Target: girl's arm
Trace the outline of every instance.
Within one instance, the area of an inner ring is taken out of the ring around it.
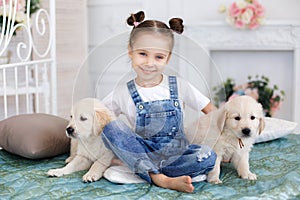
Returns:
[[[203,95],[200,91],[187,81],[183,79],[179,78],[176,80],[178,80],[180,92],[181,97],[184,103],[193,109],[197,111],[199,111],[199,110],[205,114],[206,114],[216,109],[216,108],[207,97]]]

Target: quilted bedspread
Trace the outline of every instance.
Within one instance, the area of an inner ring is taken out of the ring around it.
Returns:
[[[289,135],[289,136],[269,142],[261,143],[254,145],[250,157],[250,169],[259,176],[257,181],[242,180],[238,177],[236,172],[231,165],[227,163],[222,165],[221,179],[223,183],[219,185],[215,185],[205,182],[194,183],[195,191],[190,194],[160,188],[154,185],[146,184],[130,184],[124,185],[118,184],[114,184],[104,179],[93,183],[84,183],[80,180],[84,172],[79,172],[59,178],[51,178],[47,177],[46,172],[50,169],[64,166],[64,160],[68,155],[62,155],[54,158],[35,161],[22,158],[8,153],[3,150],[0,151],[0,199],[86,199],[181,199],[300,199],[300,135]]]

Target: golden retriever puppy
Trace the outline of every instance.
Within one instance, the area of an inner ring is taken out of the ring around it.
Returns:
[[[244,179],[255,180],[257,179],[256,175],[249,170],[249,153],[257,135],[261,133],[265,125],[263,111],[261,104],[257,103],[256,100],[248,96],[240,96],[226,103],[223,107],[208,114],[200,118],[196,128],[196,133],[187,135],[192,144],[204,144],[210,146],[216,152],[217,156],[216,162],[213,170],[208,173],[207,180],[209,182],[217,184],[222,183],[219,178],[220,172],[220,166],[222,161],[231,162],[237,171],[239,176]]]
[[[66,166],[62,168],[52,169],[47,172],[48,176],[58,177],[78,171],[90,169],[82,178],[84,182],[91,182],[99,180],[102,176],[105,170],[109,167],[114,154],[110,150],[105,147],[100,135],[105,125],[115,119],[114,114],[105,107],[103,103],[96,99],[90,98],[82,99],[72,107],[71,114],[71,118],[66,129],[67,136],[71,138],[71,150],[70,157],[66,159]]]

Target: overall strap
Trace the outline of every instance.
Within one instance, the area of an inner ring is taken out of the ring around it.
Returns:
[[[169,83],[170,95],[170,99],[178,99],[178,94],[177,81],[176,76],[169,76]]]
[[[130,80],[132,81],[127,82],[127,86],[130,94],[136,106],[137,103],[143,102],[135,86],[134,80]]]

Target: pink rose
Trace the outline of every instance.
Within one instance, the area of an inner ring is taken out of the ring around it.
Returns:
[[[241,29],[246,27],[252,30],[257,28],[262,22],[265,12],[265,11],[264,7],[260,4],[258,0],[246,1],[248,0],[239,0],[235,2],[234,2],[230,5],[228,9],[226,21],[237,28]]]
[[[16,5],[15,2],[15,1],[12,2],[13,8],[14,6],[15,4],[16,6],[16,10],[18,11],[23,10],[25,10],[26,2],[25,0],[18,0]],[[10,0],[5,0],[5,6],[8,7],[10,6]],[[3,7],[4,6],[3,1],[4,0],[0,0],[0,7]]]
[[[5,5],[8,6],[9,4],[9,0],[5,0]],[[0,7],[3,7],[3,0],[0,0]]]
[[[231,5],[229,9],[229,12],[231,16],[235,17],[239,16],[242,12],[242,9],[238,8],[236,2],[235,2],[232,4]]]
[[[26,4],[25,0],[18,0],[17,3],[16,7],[17,11],[24,10],[25,10],[25,4]]]
[[[270,99],[271,104],[270,113],[272,116],[279,110],[281,105],[281,101],[277,102],[279,101],[274,101],[274,99]]]
[[[263,17],[265,13],[265,9],[264,8],[257,0],[253,0],[253,4],[255,8],[255,14],[259,17]]]
[[[249,9],[253,11],[254,13],[256,11],[256,7],[252,4],[248,4],[245,9],[245,10]]]
[[[258,22],[254,21],[250,23],[248,27],[250,30],[254,30],[254,29],[258,28],[259,24]]]
[[[253,19],[254,15],[254,9],[249,6],[249,7],[247,6],[246,10],[245,8],[241,16],[241,20],[246,24],[249,24],[252,19]]]
[[[243,21],[239,19],[234,22],[235,27],[239,28],[243,28],[245,25]]]

